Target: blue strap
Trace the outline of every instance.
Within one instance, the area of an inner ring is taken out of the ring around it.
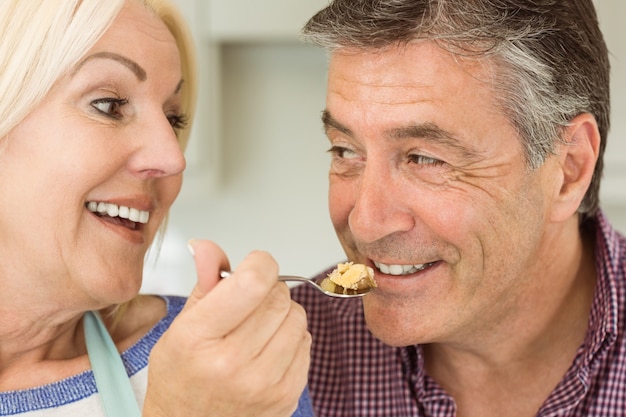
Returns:
[[[308,387],[306,387],[299,400],[298,407],[292,417],[314,417],[314,412],[313,412],[311,400],[309,394]]]
[[[106,417],[140,417],[141,413],[126,371],[118,351],[101,319],[97,313],[89,311],[85,314],[84,319],[85,335],[88,355],[96,382],[96,385],[102,401]]]

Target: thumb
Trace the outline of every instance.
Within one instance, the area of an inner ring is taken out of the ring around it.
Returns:
[[[205,296],[220,280],[220,270],[230,270],[230,266],[227,257],[221,248],[212,241],[191,239],[188,243],[188,247],[194,259],[197,273],[197,282],[188,298],[185,308],[190,307]]]

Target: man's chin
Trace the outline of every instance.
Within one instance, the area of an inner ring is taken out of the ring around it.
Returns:
[[[365,307],[365,318],[368,329],[372,334],[376,338],[385,344],[394,347],[403,347],[423,343],[427,340],[421,332],[419,325],[408,320],[400,311],[395,315],[393,309],[386,309],[384,312],[376,309]]]

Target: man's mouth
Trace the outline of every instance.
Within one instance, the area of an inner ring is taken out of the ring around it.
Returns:
[[[86,208],[91,212],[102,218],[105,221],[125,227],[131,230],[135,230],[139,229],[139,226],[148,222],[150,212],[126,206],[122,206],[110,203],[90,201],[91,202],[86,203]]]
[[[409,275],[423,270],[435,264],[436,262],[421,264],[404,265],[398,264],[386,264],[374,261],[375,267],[385,274],[398,276],[403,275]]]

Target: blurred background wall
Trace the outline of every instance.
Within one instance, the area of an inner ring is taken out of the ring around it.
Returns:
[[[234,268],[250,250],[261,249],[271,252],[279,262],[281,273],[310,276],[343,259],[343,253],[334,234],[327,211],[327,196],[328,143],[321,129],[320,116],[325,97],[326,56],[323,50],[298,42],[298,30],[312,14],[326,4],[326,0],[176,0],[192,27],[197,44],[201,78],[199,112],[187,153],[188,167],[180,197],[172,208],[169,224],[159,252],[151,250],[146,263],[143,292],[187,295],[195,283],[195,267],[185,245],[190,238],[209,238],[223,247]],[[622,22],[626,16],[626,0],[596,0],[601,23],[612,54],[612,128],[607,146],[605,175],[602,193],[603,207],[620,230],[626,232],[626,59],[625,27]]]

